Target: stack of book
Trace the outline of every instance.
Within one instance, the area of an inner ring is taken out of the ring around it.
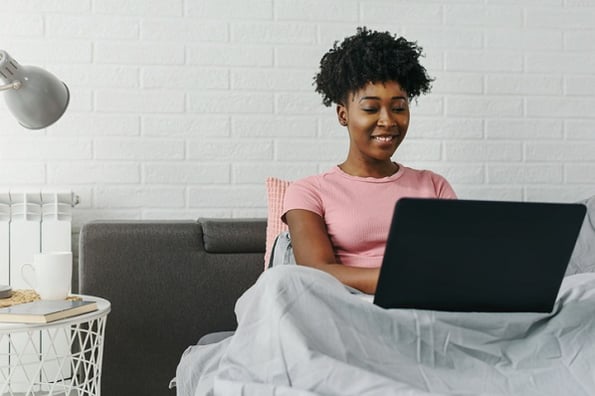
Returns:
[[[9,323],[49,323],[54,321],[71,317],[97,310],[97,305],[95,301],[65,299],[67,300],[40,300],[14,305],[0,309],[0,322]]]

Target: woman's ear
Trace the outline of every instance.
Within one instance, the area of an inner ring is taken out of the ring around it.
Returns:
[[[343,126],[347,126],[347,122],[348,118],[347,110],[345,106],[341,104],[338,104],[336,108],[337,115],[339,123]]]

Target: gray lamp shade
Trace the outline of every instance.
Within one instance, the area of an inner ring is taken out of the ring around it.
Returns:
[[[8,84],[12,84],[12,89],[7,89],[3,92],[8,108],[23,127],[30,129],[38,129],[47,127],[57,121],[64,114],[69,102],[69,91],[66,85],[53,75],[45,70],[34,66],[21,66],[4,51],[0,49],[0,80]]]

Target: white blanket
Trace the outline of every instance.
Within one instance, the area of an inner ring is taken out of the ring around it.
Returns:
[[[216,344],[190,347],[183,355],[177,370],[177,391],[179,396],[202,395],[443,395],[595,395],[595,274],[572,275],[564,280],[553,314],[455,313],[414,310],[385,310],[349,293],[338,281],[323,272],[300,266],[283,266],[266,271],[254,286],[237,301],[236,309],[239,325],[234,336]]]

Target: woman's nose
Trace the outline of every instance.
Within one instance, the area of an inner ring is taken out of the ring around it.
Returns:
[[[378,117],[377,125],[381,127],[388,128],[394,127],[397,125],[395,120],[393,118],[391,112],[385,109],[382,109],[379,114],[379,119]]]

